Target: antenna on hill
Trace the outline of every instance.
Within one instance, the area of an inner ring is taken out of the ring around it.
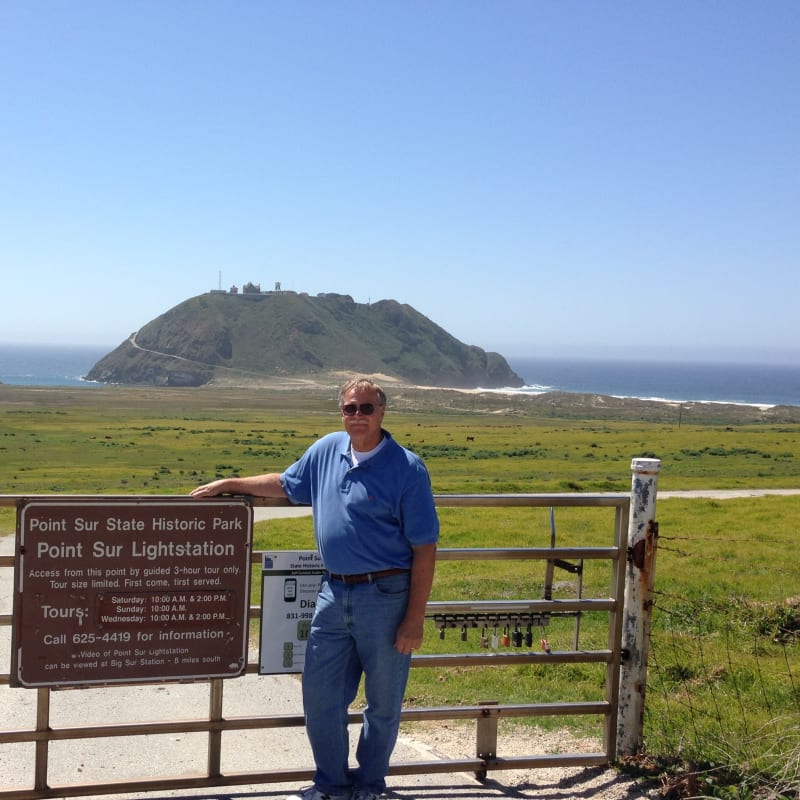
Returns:
[[[222,288],[222,274],[221,269],[218,273],[218,288],[221,292]]]

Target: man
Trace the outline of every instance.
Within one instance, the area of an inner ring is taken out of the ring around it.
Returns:
[[[396,741],[412,651],[422,644],[426,604],[432,587],[439,527],[428,473],[421,459],[398,444],[382,426],[387,397],[381,387],[364,377],[346,382],[338,396],[344,430],[320,438],[286,472],[218,480],[194,489],[192,496],[199,498],[228,493],[267,497],[288,497],[291,502],[312,505],[316,543],[326,571],[317,601],[307,646],[302,685],[306,727],[316,766],[313,785],[286,800],[375,800],[384,792],[390,757]],[[356,753],[357,769],[349,769],[348,710],[364,673],[366,706]]]

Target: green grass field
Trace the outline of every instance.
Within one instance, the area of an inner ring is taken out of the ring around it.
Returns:
[[[735,784],[737,797],[762,796],[766,786],[787,797],[800,786],[800,560],[796,556],[800,497],[768,497],[721,501],[672,499],[658,501],[660,535],[645,727],[647,751],[661,758],[699,765],[708,781],[703,791],[721,796]],[[52,389],[0,387],[0,493],[13,496],[37,494],[186,494],[193,486],[219,476],[281,470],[320,435],[340,426],[334,391],[265,392],[256,390]],[[387,410],[386,425],[400,442],[425,457],[436,493],[630,492],[632,459],[644,456],[662,459],[659,491],[705,488],[797,488],[800,483],[800,424],[751,422],[715,418],[712,423],[564,417],[509,406],[491,411],[435,407],[427,394],[425,403]],[[475,702],[488,699],[514,703],[602,697],[603,670],[596,666],[564,665],[556,667],[413,669],[407,703],[419,706]],[[549,544],[550,528],[546,509],[441,509],[442,547],[541,546]],[[543,566],[540,562],[441,563],[433,599],[523,599],[541,596]],[[611,544],[612,519],[608,509],[558,509],[556,516],[558,545]],[[302,549],[313,545],[309,519],[263,522],[256,525],[256,547]],[[469,631],[464,643],[456,630],[447,630],[443,641],[432,622],[423,648],[427,652],[478,650],[480,631]],[[579,625],[582,647],[604,646],[607,620],[599,614],[583,616]],[[575,619],[552,619],[545,634],[554,650],[572,646]],[[586,564],[584,595],[608,586],[607,566]],[[0,534],[14,530],[14,508],[0,508]],[[561,593],[574,592],[572,575],[559,576]],[[577,721],[579,732],[597,733],[597,723]]]
[[[281,470],[319,436],[340,426],[334,393],[212,389],[174,390],[111,387],[88,389],[0,387],[0,473],[4,494],[63,492],[172,494],[185,492],[198,483],[219,475]],[[797,486],[799,472],[800,424],[685,424],[593,418],[575,421],[530,413],[508,404],[489,413],[433,408],[388,410],[386,424],[400,443],[416,451],[427,461],[436,493],[476,493],[579,491],[629,491],[631,458],[645,456],[661,458],[664,466],[660,482],[661,490],[701,488],[776,488]]]

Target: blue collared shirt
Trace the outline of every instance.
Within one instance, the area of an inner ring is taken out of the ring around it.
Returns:
[[[356,467],[352,466],[349,437],[345,431],[329,434],[316,442],[280,476],[290,502],[312,506],[316,541],[323,563],[330,572],[348,574],[363,573],[396,567],[409,568],[412,561],[412,546],[435,543],[438,539],[439,527],[428,471],[419,457],[396,442],[387,431],[382,431],[386,442],[379,452]]]

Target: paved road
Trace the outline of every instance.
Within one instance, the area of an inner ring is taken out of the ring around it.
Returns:
[[[800,488],[795,489],[750,489],[716,490],[707,489],[674,491],[658,491],[657,499],[685,498],[728,499],[737,499],[768,496],[791,496],[800,494]]]

